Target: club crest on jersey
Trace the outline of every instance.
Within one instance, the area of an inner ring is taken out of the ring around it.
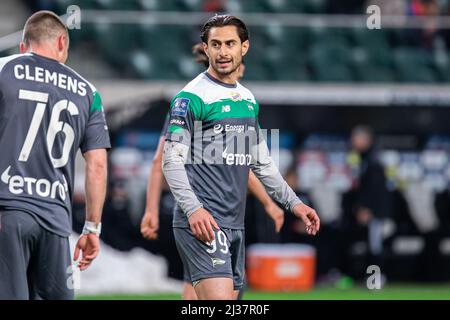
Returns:
[[[187,113],[188,108],[190,101],[190,99],[186,98],[178,98],[174,101],[171,113],[172,116],[180,116],[185,117]]]
[[[231,92],[231,98],[233,102],[234,100],[234,102],[242,100],[242,98],[240,94],[241,93],[235,92]]]
[[[222,112],[230,112],[231,110],[231,106],[229,105],[225,105],[223,106],[222,107]]]
[[[250,104],[246,105],[248,106],[248,110],[253,111],[254,109],[252,105]]]

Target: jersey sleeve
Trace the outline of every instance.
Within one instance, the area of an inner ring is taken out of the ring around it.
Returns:
[[[197,96],[193,94],[185,92],[181,92],[176,96],[175,96],[171,103],[169,114],[169,120],[167,132],[165,136],[167,141],[179,142],[189,146],[191,143],[191,138],[193,135],[195,130],[202,130],[196,127],[198,121],[202,121],[202,117],[203,101]]]
[[[89,116],[85,133],[80,146],[81,152],[84,153],[90,150],[99,149],[107,149],[111,148],[108,126],[107,125],[101,98],[100,94],[96,90],[93,94],[93,99],[90,108],[89,112]]]

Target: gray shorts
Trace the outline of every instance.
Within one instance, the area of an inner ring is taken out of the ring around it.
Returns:
[[[223,228],[219,231],[215,231],[215,241],[210,245],[197,239],[189,228],[173,228],[176,245],[182,261],[184,269],[184,281],[190,281],[195,286],[201,279],[219,277],[233,278],[234,290],[239,290],[244,286],[245,264],[245,255],[244,230],[227,229]]]
[[[30,214],[24,212],[0,209],[0,300],[14,300],[18,299],[25,300],[29,299],[36,300],[48,299],[53,300],[70,300],[74,298],[74,291],[68,287],[68,280],[71,275],[68,270],[71,265],[71,258],[68,238],[56,235],[42,228]]]

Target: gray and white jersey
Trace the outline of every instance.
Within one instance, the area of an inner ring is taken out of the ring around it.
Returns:
[[[199,75],[179,92],[171,102],[170,115],[163,158],[163,172],[177,202],[173,223],[174,227],[189,227],[188,217],[201,206],[210,212],[221,228],[235,229],[244,229],[244,221],[249,169],[251,169],[264,185],[269,195],[290,210],[301,201],[283,179],[271,157],[265,140],[260,131],[258,119],[259,105],[251,92],[239,83],[233,85],[222,83],[205,72]]]
[[[100,96],[95,87],[67,66],[51,59],[31,53],[0,58],[0,149],[3,153],[0,159],[0,206],[27,212],[34,216],[43,228],[65,237],[71,233],[71,214],[75,159],[78,148],[84,153],[94,149],[110,148],[109,133]]]

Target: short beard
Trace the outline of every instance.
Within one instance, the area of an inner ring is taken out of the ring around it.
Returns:
[[[238,70],[241,64],[241,62],[239,62],[235,68],[234,68],[230,71],[223,72],[225,71],[219,71],[214,65],[213,63],[212,66],[216,73],[221,75],[223,76],[227,76]]]

